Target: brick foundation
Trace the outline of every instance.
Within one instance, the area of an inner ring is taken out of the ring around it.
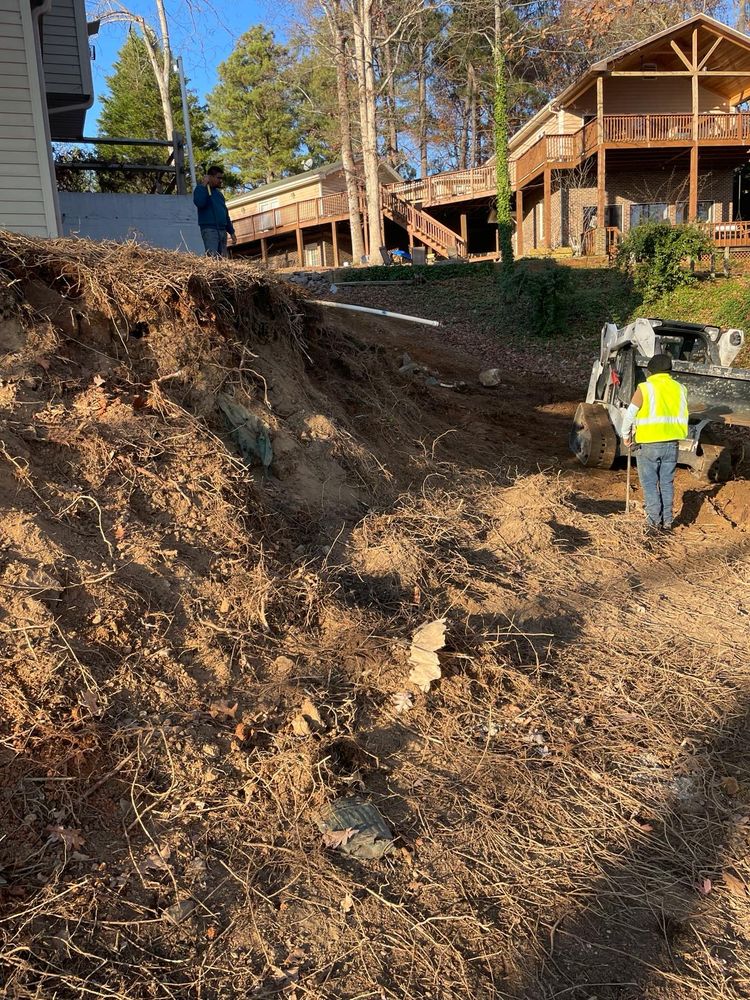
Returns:
[[[668,221],[677,222],[679,205],[687,205],[689,182],[688,170],[663,170],[649,172],[607,171],[605,204],[619,207],[623,233],[629,232],[632,205],[648,203],[667,203]],[[571,245],[584,233],[584,209],[597,206],[595,159],[593,170],[587,175],[581,170],[556,172],[552,179],[551,211],[552,215],[552,248]],[[711,203],[711,220],[715,222],[731,221],[733,200],[734,170],[725,168],[699,172],[698,201]],[[524,251],[542,247],[544,234],[543,207],[543,188],[541,184],[524,191],[524,216],[523,225]]]

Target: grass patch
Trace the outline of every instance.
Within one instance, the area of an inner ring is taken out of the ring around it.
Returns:
[[[637,314],[699,323],[709,323],[725,327],[738,327],[750,334],[750,280],[746,277],[706,279],[682,287],[646,303],[638,310]],[[736,362],[738,366],[750,367],[750,347],[746,344]]]

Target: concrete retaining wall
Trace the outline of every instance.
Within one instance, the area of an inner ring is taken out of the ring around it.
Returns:
[[[151,246],[202,254],[204,250],[191,195],[125,194],[59,192],[59,198],[64,236],[76,236],[99,240],[112,240],[120,242],[133,239]]]

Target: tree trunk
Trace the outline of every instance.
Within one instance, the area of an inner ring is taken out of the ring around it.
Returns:
[[[384,102],[386,110],[386,159],[393,168],[397,169],[399,165],[398,132],[397,125],[397,105],[393,63],[390,42],[386,42],[383,48],[383,61],[386,77],[385,98]],[[384,24],[384,35],[387,36],[387,25]]]
[[[469,98],[469,149],[468,164],[469,168],[476,168],[478,161],[478,99],[474,66],[471,63],[468,68],[468,81],[470,89]]]
[[[422,36],[422,28],[420,24],[420,33],[419,56],[417,71],[418,105],[418,139],[420,162],[420,176],[424,179],[428,172],[427,121],[426,92],[426,65],[427,49]]]
[[[511,211],[511,191],[508,143],[509,139],[507,74],[505,54],[502,42],[501,0],[494,0],[495,23],[494,54],[495,83],[494,122],[496,165],[496,181],[497,201],[496,206],[499,243],[503,267],[512,268],[514,262],[512,241],[513,223]]]
[[[332,33],[334,44],[337,85],[337,92],[341,154],[345,175],[352,247],[353,264],[358,265],[365,253],[359,199],[359,182],[353,153],[348,86],[348,67],[345,40],[341,29],[339,4],[337,0],[334,5],[325,7]]]
[[[372,0],[357,0],[353,13],[353,23],[355,43],[355,62],[357,72],[362,140],[362,149],[368,224],[370,258],[375,257],[377,250],[382,244],[382,226],[380,188],[378,173],[377,138],[375,107],[376,102],[373,47]]]
[[[458,169],[465,170],[468,164],[469,114],[469,107],[468,94],[461,101],[461,118],[460,131],[458,141],[458,147],[459,151],[458,158]]]

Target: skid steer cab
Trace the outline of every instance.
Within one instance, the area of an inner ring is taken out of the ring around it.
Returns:
[[[570,435],[570,448],[584,467],[611,468],[616,459],[625,453],[621,432],[625,412],[636,388],[647,376],[646,365],[654,354],[666,353],[672,356],[674,378],[684,385],[688,393],[689,435],[679,445],[679,464],[688,466],[701,478],[720,482],[732,475],[733,453],[731,446],[713,443],[707,438],[706,429],[710,424],[723,423],[729,425],[750,427],[750,370],[731,367],[743,346],[745,338],[742,330],[657,319],[640,318],[622,328],[609,323],[602,329],[600,354],[592,369],[586,401],[578,405]]]

